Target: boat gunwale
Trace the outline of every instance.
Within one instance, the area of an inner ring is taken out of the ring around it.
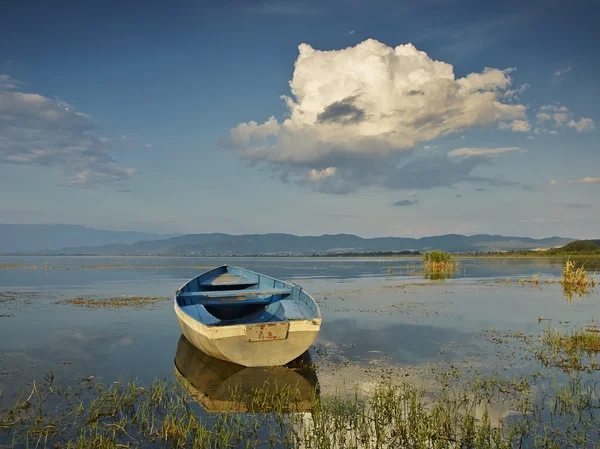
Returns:
[[[282,321],[267,321],[248,324],[234,324],[222,326],[207,325],[193,318],[184,311],[176,304],[175,311],[178,319],[183,320],[186,325],[192,328],[203,336],[212,340],[239,336],[243,336],[247,334],[247,329],[254,326],[266,325],[270,323],[279,323]],[[321,328],[322,317],[318,317],[309,319],[296,319],[284,321],[289,323],[289,328],[288,332],[307,331],[313,331]]]

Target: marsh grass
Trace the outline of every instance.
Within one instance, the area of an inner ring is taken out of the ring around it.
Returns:
[[[81,307],[96,308],[125,308],[123,307],[137,308],[154,305],[171,300],[171,298],[165,297],[151,297],[129,296],[124,296],[120,297],[100,298],[86,298],[80,297],[59,301],[58,304],[68,304]]]
[[[562,276],[561,283],[564,286],[572,289],[593,288],[595,287],[596,281],[595,277],[596,273],[588,279],[588,271],[585,267],[585,263],[578,266],[574,261],[568,259],[565,263]]]
[[[40,386],[34,383],[31,392],[26,393],[7,411],[0,415],[0,447],[25,447],[83,449],[106,449],[148,447],[179,448],[283,448],[301,447],[307,449],[338,448],[499,448],[527,447],[530,442],[535,447],[586,447],[598,431],[598,423],[593,412],[599,407],[597,387],[575,378],[566,385],[558,384],[536,399],[532,392],[532,380],[525,375],[506,378],[495,375],[463,379],[455,368],[440,373],[438,389],[418,388],[409,383],[386,377],[367,394],[316,396],[311,400],[309,411],[297,413],[293,405],[297,394],[293,388],[285,387],[275,394],[272,386],[263,391],[260,387],[252,392],[256,411],[240,414],[234,404],[228,412],[202,414],[184,388],[164,380],[156,380],[144,388],[134,380],[106,385],[95,383],[92,378],[82,379],[80,384],[70,387],[59,387],[49,382]],[[236,390],[231,390],[231,402],[247,402]],[[507,411],[499,417],[493,410],[499,403]]]
[[[429,279],[440,280],[452,277],[455,274],[459,272],[459,265],[458,261],[455,261],[450,254],[443,251],[434,251],[436,250],[423,254],[423,268],[424,276]]]
[[[565,264],[560,282],[563,288],[563,293],[569,303],[573,301],[574,297],[582,298],[592,290],[596,284],[596,272],[590,277],[588,277],[588,271],[585,267],[585,262],[579,265],[569,258],[565,263]]]
[[[485,411],[478,419],[476,409],[484,397],[446,392],[431,404],[425,397],[425,391],[406,384],[399,385],[381,384],[364,399],[356,395],[349,399],[332,396],[313,400],[310,415],[287,412],[294,392],[288,391],[277,397],[261,397],[261,391],[254,392],[258,403],[267,400],[270,405],[267,413],[242,413],[233,412],[210,414],[203,417],[189,404],[184,390],[164,381],[155,381],[147,388],[141,387],[133,380],[128,383],[117,382],[108,386],[87,382],[82,393],[65,390],[35,387],[26,400],[19,400],[0,422],[0,427],[11,434],[12,447],[46,447],[103,449],[122,447],[146,447],[156,443],[160,447],[180,448],[195,447],[227,448],[234,447],[299,447],[312,448],[341,447],[449,447],[450,442],[468,446],[478,441],[483,444],[497,443],[502,447],[510,447],[498,422],[492,425]],[[49,397],[57,393],[69,398],[59,413],[48,413],[43,410]]]
[[[589,372],[600,369],[600,365],[596,359],[597,354],[600,352],[600,332],[593,321],[592,324],[586,328],[582,328],[566,330],[552,329],[549,323],[547,328],[540,338],[540,344],[536,350],[536,355],[545,366],[552,366],[567,371],[587,371]]]

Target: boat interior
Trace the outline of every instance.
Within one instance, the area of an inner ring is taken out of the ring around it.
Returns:
[[[176,296],[179,307],[194,319],[206,325],[224,325],[294,320],[316,318],[317,312],[312,301],[300,288],[270,277],[235,267],[223,266],[194,278],[179,290]]]

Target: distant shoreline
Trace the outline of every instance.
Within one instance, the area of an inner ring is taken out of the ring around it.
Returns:
[[[280,259],[291,258],[316,259],[321,258],[331,259],[340,258],[348,259],[353,258],[404,259],[422,259],[422,254],[414,255],[396,255],[365,253],[363,254],[354,254],[346,255],[342,254],[328,255],[324,254],[320,255],[160,255],[142,254],[138,255],[134,254],[110,254],[106,255],[100,254],[0,254],[0,257],[109,257],[132,258],[219,258],[276,258]],[[504,254],[500,253],[488,254],[477,254],[451,253],[452,257],[456,259],[470,259],[489,258],[508,259],[512,258],[529,259],[553,259],[576,258],[600,258],[600,254],[534,254]]]

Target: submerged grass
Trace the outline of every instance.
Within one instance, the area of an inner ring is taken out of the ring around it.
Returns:
[[[308,449],[339,448],[439,448],[588,447],[599,431],[596,411],[599,407],[597,387],[574,377],[567,385],[559,385],[534,400],[532,380],[526,376],[508,378],[479,376],[459,384],[460,374],[451,370],[441,375],[441,390],[417,388],[410,383],[385,379],[364,396],[313,396],[307,412],[296,413],[292,405],[297,398],[292,388],[275,395],[270,387],[268,392],[253,391],[257,410],[240,414],[234,404],[229,412],[202,414],[182,386],[158,379],[144,388],[134,380],[106,385],[94,383],[92,378],[83,379],[79,385],[69,388],[58,387],[51,382],[41,386],[34,384],[30,394],[24,394],[9,410],[0,415],[0,447],[16,447],[109,449],[145,447],[198,448],[300,447]],[[232,390],[232,401],[247,401]],[[498,404],[503,411],[498,415]]]
[[[600,331],[593,321],[592,324],[586,328],[571,329],[567,330],[553,329],[549,325],[540,338],[540,344],[536,350],[536,355],[544,365],[551,366],[562,369],[566,371],[585,371],[590,372],[600,369],[600,363],[595,359],[600,350]]]
[[[59,301],[60,304],[69,304],[82,307],[97,308],[120,308],[127,307],[136,308],[154,305],[161,302],[170,301],[172,298],[164,297],[151,297],[129,296],[123,296],[121,297],[99,298],[88,298],[80,297]]]

